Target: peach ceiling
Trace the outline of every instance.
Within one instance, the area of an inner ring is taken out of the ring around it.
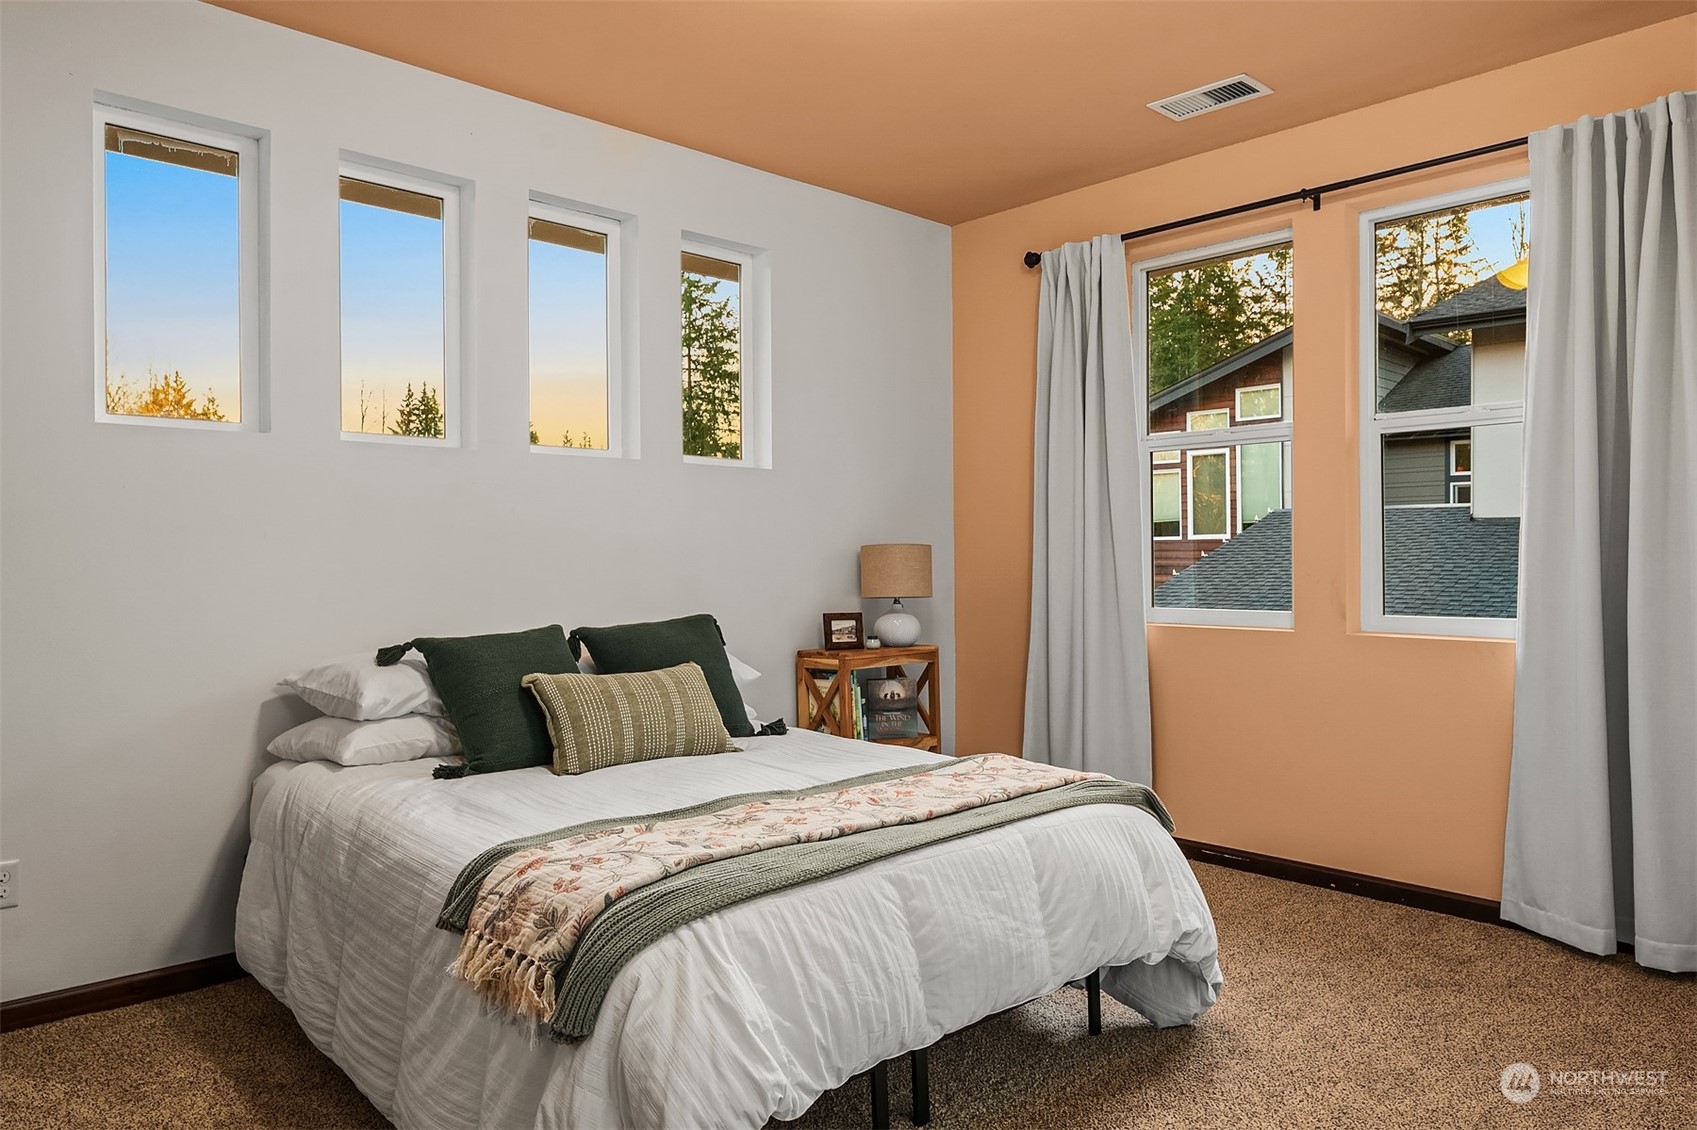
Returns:
[[[1695,0],[423,0],[214,0],[227,8],[570,112],[951,224],[1691,12]],[[1241,72],[1271,84],[1277,94],[1179,124],[1160,118],[1144,103]]]

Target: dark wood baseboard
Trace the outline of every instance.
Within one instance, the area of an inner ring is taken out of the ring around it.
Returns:
[[[0,1003],[0,1031],[11,1031],[73,1016],[121,1007],[234,980],[245,975],[233,953],[215,956],[90,984]]]
[[[1177,838],[1180,847],[1188,859],[1240,870],[1477,921],[1502,924],[1499,904],[1491,900],[1243,850]]]

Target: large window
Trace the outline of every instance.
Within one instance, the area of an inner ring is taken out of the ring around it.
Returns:
[[[738,462],[745,461],[748,397],[745,383],[747,327],[746,284],[752,269],[751,257],[713,246],[686,244],[681,255],[681,347],[683,451],[684,456]]]
[[[409,441],[450,441],[457,435],[458,285],[457,259],[458,193],[454,187],[366,166],[344,165],[340,180],[342,433],[349,438],[381,437]]]
[[[103,420],[209,426],[257,426],[257,191],[257,143],[249,138],[106,107],[96,107],[96,141],[101,168],[97,179],[98,317],[97,417]]]
[[[1370,630],[1512,636],[1517,594],[1530,202],[1523,182],[1512,182],[1370,213],[1363,218],[1363,627]]]
[[[1151,621],[1287,627],[1291,622],[1291,503],[1289,474],[1293,365],[1292,294],[1293,248],[1282,232],[1137,264],[1133,268],[1144,470],[1148,477],[1147,554]]]
[[[528,225],[529,295],[530,442],[534,447],[617,453],[620,430],[618,295],[618,222],[533,202]]]

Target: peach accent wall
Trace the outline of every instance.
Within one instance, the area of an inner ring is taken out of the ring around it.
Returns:
[[[1290,225],[1296,243],[1294,631],[1156,625],[1148,630],[1157,786],[1185,837],[1488,898],[1498,897],[1512,723],[1514,656],[1510,642],[1365,634],[1359,630],[1359,510],[1356,383],[1357,227],[1363,210],[1525,172],[1523,155],[1481,161],[1329,198],[1319,213],[1302,206],[1132,244],[1135,259]],[[1020,264],[1021,252],[1151,224],[1497,141],[1697,86],[1697,16],[1688,16],[963,224],[953,228],[957,639],[957,745],[960,753],[1020,749],[1028,627],[1037,274]],[[1253,688],[1254,708],[1232,700],[1235,686]]]

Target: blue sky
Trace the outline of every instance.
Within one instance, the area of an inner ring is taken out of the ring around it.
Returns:
[[[601,254],[534,239],[529,241],[529,354],[532,423],[542,444],[559,445],[567,432],[578,445],[587,432],[592,447],[606,448],[608,428],[607,381],[607,283],[606,256]]]
[[[409,381],[416,390],[428,385],[442,395],[444,314],[443,223],[439,220],[343,200],[340,204],[341,248],[341,298],[342,430],[386,433],[393,420]],[[369,397],[366,419],[361,427],[359,399],[362,381]]]
[[[240,418],[239,268],[238,183],[235,177],[107,151],[105,157],[107,236],[106,258],[107,372],[109,383],[124,377],[139,388],[146,385],[148,369],[161,376],[179,370],[198,400],[209,388],[232,423]]]
[[[1517,202],[1476,209],[1468,215],[1468,228],[1480,252],[1489,262],[1494,270],[1500,270],[1516,261],[1510,226],[1519,219],[1522,203]],[[1525,206],[1529,217],[1530,209],[1529,202]]]

